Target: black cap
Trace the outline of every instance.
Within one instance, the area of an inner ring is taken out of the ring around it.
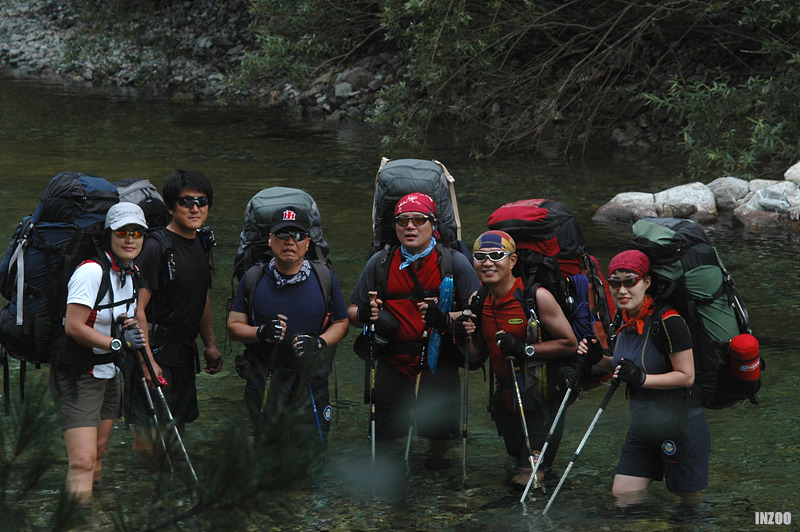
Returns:
[[[273,214],[270,232],[274,234],[282,229],[289,228],[294,228],[309,234],[310,228],[310,224],[308,215],[305,210],[292,206],[288,206],[282,209],[277,209]]]

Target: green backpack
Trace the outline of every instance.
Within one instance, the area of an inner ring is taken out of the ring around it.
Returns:
[[[732,338],[744,333],[750,334],[749,317],[742,298],[701,225],[691,220],[672,218],[643,218],[633,225],[633,247],[645,253],[651,261],[652,289],[656,303],[655,315],[660,316],[668,306],[674,308],[685,320],[691,332],[695,367],[695,387],[705,408],[718,409],[749,399],[755,405],[758,401],[757,394],[761,383],[760,378],[745,380],[732,371],[729,344]],[[668,355],[658,340],[661,320],[653,320],[651,333],[663,354]],[[757,370],[763,369],[764,361],[759,357]]]

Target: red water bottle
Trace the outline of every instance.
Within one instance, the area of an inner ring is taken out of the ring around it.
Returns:
[[[730,360],[730,368],[732,376],[740,380],[749,381],[757,381],[760,377],[760,367],[759,344],[756,338],[749,334],[740,334],[732,339],[729,344]]]

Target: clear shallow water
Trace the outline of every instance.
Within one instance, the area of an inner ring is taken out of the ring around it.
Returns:
[[[502,203],[530,197],[547,197],[564,202],[578,215],[588,246],[603,265],[630,240],[628,228],[591,223],[592,212],[619,191],[655,191],[674,184],[682,162],[672,157],[594,150],[583,159],[503,158],[477,162],[467,158],[468,150],[439,137],[422,153],[380,153],[377,133],[360,126],[332,126],[295,120],[290,116],[259,109],[203,107],[128,100],[122,97],[0,78],[0,238],[7,239],[22,216],[31,212],[50,177],[65,169],[95,173],[113,181],[132,176],[147,177],[160,187],[164,177],[177,167],[196,167],[212,178],[216,200],[209,219],[219,243],[215,251],[217,275],[212,294],[215,329],[220,344],[225,336],[224,303],[231,290],[229,279],[246,201],[260,189],[278,185],[304,188],[314,196],[321,210],[325,235],[332,248],[331,257],[346,297],[363,267],[371,239],[370,216],[374,178],[381,156],[435,158],[444,162],[455,177],[465,240],[469,243],[484,229],[487,216]],[[289,491],[281,508],[248,517],[249,529],[316,530],[440,529],[451,530],[755,530],[754,511],[788,511],[800,522],[797,456],[800,450],[796,392],[800,373],[795,337],[800,321],[796,267],[800,239],[795,235],[748,233],[723,222],[709,230],[749,307],[752,324],[768,364],[759,406],[708,413],[712,436],[711,478],[704,505],[688,512],[657,482],[646,507],[632,512],[615,508],[609,490],[628,419],[623,392],[616,395],[600,420],[546,518],[539,516],[546,501],[540,496],[520,506],[505,484],[512,467],[485,409],[488,389],[479,370],[470,375],[470,429],[467,486],[461,483],[460,446],[450,452],[457,466],[433,473],[422,466],[427,447],[421,439],[412,443],[411,478],[402,490],[369,476],[369,447],[366,438],[367,406],[362,403],[363,365],[352,353],[353,329],[339,349],[337,368],[339,407],[328,450],[329,462],[318,482]],[[234,345],[220,376],[199,376],[201,418],[189,428],[185,443],[201,465],[212,465],[221,448],[219,431],[229,419],[242,419],[242,381],[234,374],[232,360],[240,348]],[[118,503],[135,512],[129,502],[152,496],[154,473],[138,468],[130,453],[130,436],[121,423],[115,428],[106,461],[106,484],[96,504],[100,512],[112,512]],[[568,411],[567,428],[555,468],[561,473],[594,415],[606,388],[591,390]],[[65,459],[47,478],[50,485],[29,503],[47,516],[63,477]],[[46,372],[29,372],[29,379],[38,379]],[[64,445],[56,433],[53,445]]]

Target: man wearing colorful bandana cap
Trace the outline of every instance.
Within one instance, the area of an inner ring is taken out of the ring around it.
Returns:
[[[496,230],[492,230],[484,233],[477,238],[473,246],[473,253],[481,249],[489,250],[492,249],[496,249],[512,253],[516,252],[516,245],[512,237],[503,231]]]
[[[371,257],[350,296],[351,305],[348,311],[351,325],[363,329],[365,325],[375,324],[375,333],[387,336],[384,350],[374,354],[378,355],[374,393],[376,442],[383,454],[389,451],[390,443],[406,437],[409,427],[415,425],[419,436],[429,439],[431,453],[426,465],[430,468],[440,468],[450,463],[443,457],[450,444],[459,435],[460,387],[459,369],[463,359],[451,339],[452,321],[467,304],[469,298],[479,285],[474,271],[465,255],[437,243],[435,202],[428,195],[416,192],[402,197],[395,206],[395,233],[400,245],[386,247]],[[450,312],[440,310],[437,304],[429,305],[423,299],[439,297],[439,288],[447,274],[453,277],[453,302]],[[429,337],[435,334],[442,335],[438,360],[434,372],[429,365],[430,357],[426,356]],[[377,299],[371,302],[370,295],[372,291],[378,292]],[[402,454],[404,446],[394,450]],[[418,375],[419,387],[415,394]]]
[[[531,455],[536,456],[543,447],[562,397],[549,386],[542,387],[541,382],[564,382],[560,371],[577,349],[577,341],[567,318],[551,293],[540,284],[535,293],[536,328],[528,309],[528,295],[522,279],[514,275],[513,269],[517,262],[516,246],[512,237],[503,231],[493,230],[479,235],[473,247],[473,266],[481,282],[487,289],[481,298],[473,297],[473,313],[479,317],[476,323],[463,317],[458,318],[454,327],[455,338],[465,347],[467,339],[471,339],[470,359],[472,365],[480,365],[487,357],[498,384],[491,400],[491,414],[509,455],[515,459],[516,470],[511,479],[511,486],[523,490],[532,474]],[[559,446],[566,416],[562,413],[537,475],[541,481],[549,471]],[[530,450],[525,440],[520,413],[520,401],[517,396],[511,369],[513,363],[515,378],[519,384],[522,407],[530,443]],[[478,308],[477,301],[483,299]]]

